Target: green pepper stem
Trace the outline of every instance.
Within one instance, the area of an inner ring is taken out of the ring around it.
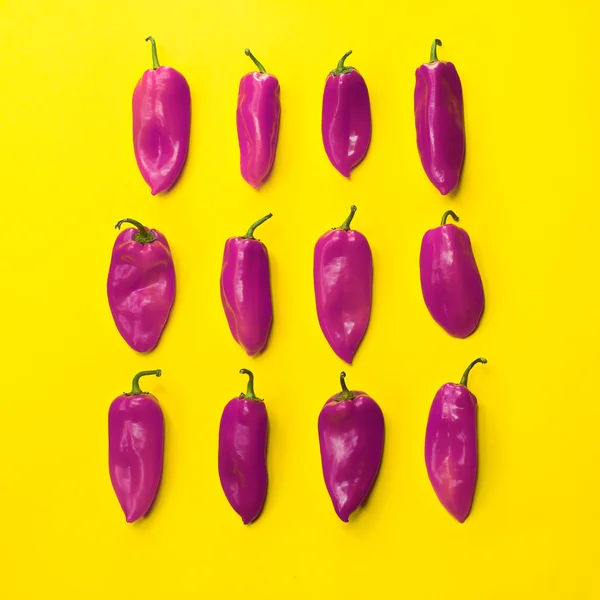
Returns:
[[[351,72],[354,69],[351,67],[345,66],[344,63],[347,57],[352,54],[352,50],[350,50],[344,54],[338,62],[337,68],[332,71],[333,75],[339,75],[343,73]]]
[[[160,66],[158,59],[157,52],[156,43],[153,37],[151,36],[150,36],[145,39],[145,41],[150,41],[152,46],[152,51],[153,69],[155,70],[159,68]]]
[[[264,67],[255,57],[247,47],[245,51],[246,56],[250,57],[250,58],[255,64],[259,70],[261,74],[266,74],[266,71]]]
[[[135,226],[139,231],[134,236],[134,240],[142,244],[150,243],[156,240],[156,236],[148,229],[139,222],[130,218],[126,218],[118,222],[115,226],[116,229],[120,229],[123,223],[129,223]]]
[[[340,378],[340,383],[342,391],[337,397],[337,401],[350,400],[354,398],[355,396],[348,388],[345,381],[346,373],[341,371]]]
[[[478,358],[471,362],[465,371],[460,381],[460,385],[467,387],[468,381],[468,377],[472,368],[479,363],[485,364],[488,362],[487,359],[480,357],[482,358]]]
[[[437,46],[442,46],[442,44],[441,40],[437,39],[435,39],[432,44],[430,54],[430,62],[436,62],[438,61],[437,52]]]
[[[350,225],[353,219],[357,209],[358,208],[354,205],[351,206],[351,211],[349,215],[343,223],[340,228],[344,230],[344,231],[348,231],[350,229]]]
[[[139,379],[144,376],[154,375],[159,378],[162,374],[162,372],[159,368],[159,370],[155,370],[143,371],[139,372],[133,379],[132,386],[132,390],[129,395],[138,395],[146,393],[141,391],[139,383]]]
[[[447,210],[443,215],[441,221],[441,226],[442,226],[446,225],[446,221],[450,215],[454,221],[458,222],[459,218],[454,211],[450,210]]]
[[[257,221],[251,225],[243,239],[255,239],[253,234],[256,228],[269,219],[273,216],[271,212],[269,214],[262,218]]]
[[[245,369],[241,369],[240,374],[248,375],[249,379],[248,381],[246,394],[241,395],[249,399],[256,401],[262,400],[256,396],[254,390],[254,377],[253,373],[249,370]]]

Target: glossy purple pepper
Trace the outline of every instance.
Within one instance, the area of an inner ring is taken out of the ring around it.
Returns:
[[[145,39],[152,43],[153,68],[146,71],[135,87],[132,103],[133,115],[133,139],[136,162],[143,177],[154,195],[166,190],[174,184],[182,172],[188,153],[191,123],[191,97],[189,85],[183,75],[171,67],[160,66],[157,55],[155,39],[151,36]]]
[[[280,86],[276,77],[267,73],[262,65],[247,48],[245,52],[258,67],[259,72],[249,72],[241,78],[239,89],[236,120],[239,146],[240,150],[240,166],[242,176],[246,182],[256,189],[260,188],[267,179],[272,169],[275,159],[279,133],[281,106],[280,101]]]
[[[317,313],[321,330],[336,355],[349,364],[353,361],[354,356],[367,330],[371,314],[373,267],[372,254],[368,241],[362,233],[350,229],[350,225],[356,211],[356,206],[352,206],[350,214],[341,227],[330,230],[321,236],[315,245],[313,274]]]
[[[370,100],[367,85],[361,74],[354,67],[344,66],[344,61],[353,51],[349,51],[339,60],[337,68],[330,72],[326,80],[323,98],[322,111],[322,137],[325,150],[330,161],[337,170],[345,177],[349,177],[351,170],[363,160],[368,150],[371,141],[372,127]]]
[[[318,421],[318,430],[323,474],[326,487],[332,501],[335,512],[342,521],[347,522],[352,513],[365,503],[377,478],[383,453],[385,432],[384,417],[380,407],[370,396],[360,391],[350,391],[345,384],[346,373],[342,372],[340,378],[342,391],[329,399],[321,410]]]
[[[241,369],[240,373],[248,375],[249,379],[246,394],[241,394],[227,403],[222,414],[219,432],[218,467],[221,485],[227,499],[232,507],[240,516],[244,524],[248,524],[256,520],[262,511],[267,494],[268,478],[266,459],[268,436],[268,416],[264,401],[255,395],[253,386],[254,376],[249,370]]]
[[[229,238],[225,244],[220,282],[221,300],[232,336],[243,348],[250,357],[260,354],[266,347],[272,326],[273,314],[268,251],[266,247],[261,241],[254,238],[254,232],[257,227],[272,217],[271,212],[251,226],[245,236]]]
[[[465,132],[463,98],[461,81],[455,67],[451,62],[439,61],[437,57],[436,46],[442,46],[441,41],[437,39],[432,44],[430,62],[422,65],[416,70],[416,81],[414,93],[414,111],[418,152],[424,169],[428,177],[443,196],[455,189],[461,176],[465,152]]]
[[[151,394],[141,391],[139,381],[140,377],[151,375],[161,376],[161,370],[141,371],[133,378],[132,392],[122,394],[111,403],[108,414],[109,470],[112,485],[128,523],[132,523],[146,515],[152,506],[160,485],[163,469],[164,439],[164,417],[157,399]]]
[[[167,324],[175,297],[175,272],[169,244],[163,234],[156,230],[147,228],[134,219],[122,219],[115,227],[120,229],[122,223],[131,223],[136,227],[123,230],[117,237],[113,249],[107,282],[107,292],[110,309],[118,331],[131,348],[139,352],[149,352],[155,348]]]
[[[465,230],[453,224],[445,224],[449,215],[457,222],[460,218],[450,209],[442,217],[441,226],[426,232],[422,240],[420,255],[420,275],[422,292],[425,303],[432,317],[446,332],[455,337],[465,338],[471,335],[478,326],[484,310],[484,292],[481,278],[473,252],[469,235]]]
[[[478,358],[468,366],[459,384],[447,383],[439,389],[432,403],[427,424],[425,444],[425,462],[430,481],[439,500],[449,513],[461,523],[465,521],[471,509],[476,485],[478,465],[477,416],[477,400],[467,387],[469,373],[476,363],[487,363],[486,358]]]

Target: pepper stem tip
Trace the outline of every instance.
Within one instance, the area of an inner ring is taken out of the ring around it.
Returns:
[[[348,388],[345,381],[346,374],[343,370],[340,375],[340,383],[342,390],[338,395],[336,400],[339,401],[346,400],[350,400],[354,398],[354,395]]]
[[[480,357],[471,362],[465,371],[460,381],[460,385],[467,387],[468,383],[468,379],[470,372],[475,365],[479,363],[484,364],[488,362],[486,358]]]
[[[162,370],[158,369],[157,370],[143,371],[136,374],[133,379],[132,386],[132,390],[129,395],[136,395],[145,394],[141,390],[139,383],[140,378],[144,376],[154,375],[159,378],[162,374]]]
[[[456,223],[460,220],[457,214],[453,211],[451,210],[447,210],[443,215],[441,221],[441,226],[447,225],[446,224],[446,220],[447,222],[448,217],[452,217],[452,218]]]
[[[239,374],[248,375],[249,378],[247,386],[247,390],[245,396],[245,397],[255,401],[261,400],[255,395],[254,388],[254,374],[250,370],[242,368]]]
[[[352,72],[353,68],[344,65],[345,60],[354,52],[350,50],[344,54],[338,62],[337,66],[332,73],[334,75],[338,75],[343,73]]]
[[[158,59],[157,52],[156,43],[153,37],[154,36],[149,36],[144,40],[147,41],[145,42],[150,41],[152,46],[152,51],[153,69],[155,70],[159,68],[160,66]]]
[[[347,231],[350,229],[350,225],[352,221],[357,210],[357,207],[354,205],[352,205],[350,210],[350,214],[349,215],[341,226],[340,229]]]
[[[247,232],[243,237],[245,239],[255,239],[254,237],[254,233],[255,229],[269,219],[272,218],[273,214],[269,212],[269,214],[260,219],[251,225]]]
[[[252,53],[249,48],[245,48],[245,55],[249,57],[255,64],[259,70],[261,74],[266,74],[266,71],[264,67],[256,58]]]
[[[437,54],[437,46],[442,46],[442,41],[436,38],[433,42],[431,47],[430,56],[430,62],[434,62],[438,61]]]
[[[156,240],[156,236],[148,229],[138,221],[133,219],[127,218],[119,221],[115,226],[116,229],[120,229],[123,223],[129,223],[135,226],[139,230],[134,236],[134,240],[142,244],[150,243]]]

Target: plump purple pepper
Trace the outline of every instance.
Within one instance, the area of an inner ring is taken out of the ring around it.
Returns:
[[[268,416],[264,401],[255,395],[253,386],[254,376],[249,370],[243,369],[239,372],[249,376],[247,392],[229,401],[223,411],[220,423],[218,457],[218,468],[221,485],[227,499],[232,507],[240,516],[244,524],[248,524],[256,520],[262,511],[266,498],[268,483],[268,476],[266,458],[268,435]]]
[[[112,485],[128,523],[132,523],[146,515],[152,507],[160,485],[163,469],[164,441],[164,416],[157,400],[153,395],[140,391],[139,380],[142,376],[152,375],[161,376],[161,370],[141,371],[133,379],[132,391],[121,395],[111,403],[108,414],[109,472]]]
[[[459,217],[450,209],[444,213],[440,227],[427,231],[423,237],[420,254],[420,275],[422,292],[425,303],[433,319],[449,334],[458,338],[467,338],[477,329],[484,310],[484,294],[483,285],[473,252],[469,236],[465,230],[453,224],[445,224],[449,215],[457,222]]]
[[[342,521],[347,522],[352,513],[365,503],[377,478],[383,453],[385,431],[384,418],[381,408],[373,399],[362,391],[349,391],[344,381],[346,374],[342,372],[340,378],[342,392],[331,397],[321,410],[318,421],[318,430],[323,474],[326,487],[332,501],[335,512]]]
[[[322,112],[322,135],[324,147],[330,161],[337,170],[345,177],[349,177],[351,170],[359,164],[364,158],[370,145],[372,130],[370,100],[367,85],[361,74],[353,67],[345,66],[344,61],[353,51],[349,51],[340,60],[336,69],[330,72],[326,80],[323,99]]]
[[[232,336],[243,348],[250,357],[260,354],[266,347],[272,326],[273,314],[268,251],[265,245],[254,237],[254,230],[273,215],[270,213],[252,225],[245,236],[229,238],[225,244],[220,282],[221,300]]]
[[[107,292],[110,309],[118,331],[131,348],[139,352],[149,352],[155,348],[167,323],[175,297],[175,272],[169,244],[163,234],[156,230],[147,228],[134,219],[124,219],[115,226],[119,229],[123,223],[132,223],[135,227],[124,230],[117,236],[113,249],[107,282]]]
[[[146,39],[152,43],[153,68],[146,71],[135,87],[132,103],[133,115],[133,137],[136,162],[143,177],[154,195],[164,191],[173,186],[182,172],[188,153],[191,123],[191,96],[189,86],[184,76],[173,68],[159,65],[155,41],[151,36]]]
[[[267,179],[272,169],[276,154],[279,132],[281,107],[280,102],[280,86],[276,77],[266,72],[262,65],[247,48],[245,52],[258,67],[259,72],[250,72],[242,77],[239,88],[237,110],[237,129],[240,152],[240,163],[242,178],[257,190]]]
[[[442,46],[441,41],[437,39],[432,44],[430,62],[422,65],[416,71],[416,82],[414,94],[414,110],[418,151],[424,169],[428,177],[443,196],[455,189],[460,179],[465,153],[465,133],[463,99],[461,82],[455,67],[451,62],[438,61],[435,46]]]
[[[358,231],[350,230],[350,224],[356,211],[356,206],[352,206],[350,214],[341,227],[332,229],[320,237],[315,246],[313,274],[317,313],[321,330],[335,354],[350,365],[367,329],[371,315],[373,267],[372,254],[367,238]]]
[[[477,416],[477,400],[467,387],[469,373],[476,363],[487,363],[486,358],[478,358],[468,366],[459,384],[447,383],[439,389],[432,403],[427,424],[425,444],[425,462],[430,481],[439,500],[449,513],[461,523],[465,521],[471,509],[476,485],[478,465]]]

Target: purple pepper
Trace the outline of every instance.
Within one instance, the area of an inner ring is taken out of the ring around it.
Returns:
[[[342,521],[347,522],[352,513],[365,503],[377,478],[383,453],[385,429],[384,416],[378,404],[364,392],[348,390],[345,381],[346,374],[342,372],[340,378],[342,392],[331,397],[321,410],[318,421],[318,429],[323,475],[327,490],[331,498],[335,512]]]
[[[484,310],[484,294],[483,285],[473,252],[469,236],[466,231],[453,224],[445,224],[449,215],[456,221],[460,219],[452,210],[444,212],[440,227],[427,231],[423,237],[420,254],[420,275],[422,292],[425,303],[432,317],[446,332],[455,337],[465,338],[472,334],[478,326]]]
[[[249,375],[249,379],[246,393],[230,400],[224,408],[220,423],[218,457],[218,468],[221,485],[227,499],[232,507],[241,517],[244,524],[248,524],[256,520],[262,511],[266,498],[268,483],[266,456],[268,436],[268,416],[264,401],[255,395],[253,386],[254,376],[249,370],[241,369],[240,373]]]
[[[471,509],[476,485],[478,465],[477,416],[477,400],[467,387],[469,373],[476,363],[487,363],[486,358],[478,358],[468,366],[459,384],[447,383],[439,389],[431,405],[427,424],[425,444],[425,462],[430,481],[439,500],[449,513],[461,523],[465,521]]]
[[[163,468],[164,440],[164,416],[157,400],[153,395],[140,391],[139,380],[142,376],[152,375],[161,376],[161,370],[139,372],[133,379],[132,391],[121,395],[111,403],[108,414],[109,470],[112,485],[128,523],[132,523],[146,515],[152,507],[160,485]]]
[[[350,214],[341,227],[332,229],[320,237],[316,244],[314,252],[314,286],[318,319],[322,332],[336,355],[349,364],[353,361],[354,356],[367,330],[371,313],[373,268],[372,253],[366,237],[358,231],[350,230],[350,224],[356,211],[356,206],[352,206]]]
[[[155,229],[148,229],[139,222],[132,219],[123,219],[114,226],[120,230],[122,223],[130,223],[135,226],[120,232],[115,242],[109,267],[107,285],[108,303],[116,326],[124,340],[137,352],[149,352],[155,348],[167,324],[175,298],[175,269],[170,247],[164,235]]]
[[[134,219],[124,219],[115,226],[119,229],[123,223],[132,223],[136,228],[129,228],[119,233],[114,244],[107,282],[107,292],[110,309],[118,331],[131,348],[138,352],[149,352],[155,348],[168,321],[175,296],[176,283],[174,266],[169,245],[165,237],[159,231],[147,228]]]
[[[353,67],[345,66],[344,61],[353,51],[348,51],[340,60],[336,69],[330,72],[326,80],[323,98],[322,113],[322,135],[324,147],[330,161],[337,170],[345,177],[349,177],[351,170],[359,164],[364,158],[370,145],[372,130],[371,112],[369,95],[366,83],[361,74]]]
[[[253,236],[255,229],[264,222],[272,217],[271,213],[251,225],[245,236],[229,238],[225,244],[220,282],[221,297],[222,303],[231,333],[237,343],[241,345],[249,356],[259,355],[266,347],[272,326],[273,314],[268,251],[265,245]]]
[[[437,39],[432,44],[430,62],[422,65],[416,71],[416,83],[414,93],[414,110],[418,152],[424,169],[428,177],[435,187],[444,195],[452,191],[458,184],[462,170],[465,152],[465,132],[463,98],[461,82],[455,67],[451,62],[438,61],[435,46],[442,46],[441,41]]]
[[[191,96],[189,86],[184,76],[173,68],[159,65],[155,40],[151,36],[145,39],[152,43],[153,68],[146,71],[136,85],[132,100],[133,122],[133,137],[136,162],[143,177],[154,195],[166,190],[176,182],[183,169],[188,153],[191,123]]]
[[[240,165],[242,178],[257,190],[267,179],[272,169],[276,154],[279,132],[281,107],[280,102],[280,86],[276,77],[266,72],[263,66],[252,54],[248,48],[244,51],[258,67],[259,72],[250,72],[242,77],[239,88],[237,110],[237,129],[240,152]]]

